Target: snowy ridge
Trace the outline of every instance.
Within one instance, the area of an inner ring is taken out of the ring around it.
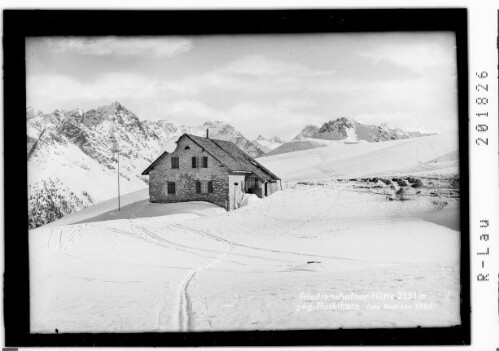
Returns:
[[[309,138],[303,138],[299,140],[292,140],[283,144],[275,149],[263,155],[264,157],[293,152],[311,149],[322,147],[329,146],[334,142],[328,140],[324,140]]]
[[[267,153],[273,150],[282,145],[285,141],[278,137],[267,138],[261,135],[259,135],[256,139],[252,140],[252,143],[259,147],[263,152]]]

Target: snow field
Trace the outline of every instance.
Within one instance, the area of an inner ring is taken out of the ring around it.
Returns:
[[[34,332],[52,332],[57,328],[61,332],[232,330],[408,326],[445,326],[459,324],[459,233],[430,216],[436,211],[430,198],[400,202],[388,201],[381,195],[357,192],[347,188],[336,187],[298,186],[250,203],[236,211],[215,213],[208,206],[199,212],[199,204],[180,204],[186,216],[167,209],[161,217],[137,218],[157,209],[139,203],[127,213],[129,218],[40,228],[30,231],[32,314],[31,327]],[[302,298],[303,294],[325,293],[369,295],[376,291],[385,293],[416,292],[425,299],[363,301],[356,310],[326,308],[330,304],[350,301],[326,301],[322,307]],[[452,198],[444,210],[451,215],[458,215],[459,201]],[[431,309],[416,309],[419,303],[431,305]],[[375,305],[380,302],[380,310],[369,309],[367,304]],[[109,219],[110,212],[100,215]],[[403,311],[403,305],[413,306]]]

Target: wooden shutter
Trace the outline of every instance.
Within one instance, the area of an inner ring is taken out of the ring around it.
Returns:
[[[196,157],[192,157],[192,168],[197,168],[197,161]]]
[[[214,192],[213,189],[213,183],[214,182],[210,181],[208,183],[208,193],[212,193]]]
[[[208,168],[208,157],[204,156],[203,159],[203,168]]]
[[[197,194],[201,193],[201,183],[202,182],[198,181],[196,183],[196,193],[199,193]]]

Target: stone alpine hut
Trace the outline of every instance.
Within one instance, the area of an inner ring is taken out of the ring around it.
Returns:
[[[190,201],[203,201],[210,202],[229,210],[238,208],[245,193],[255,194],[261,198],[268,196],[278,190],[280,186],[280,178],[242,151],[232,142],[209,138],[208,130],[206,138],[184,133],[178,140],[175,151],[171,153],[165,152],[156,159],[141,175],[149,175],[149,190],[150,202],[157,203],[170,203]]]

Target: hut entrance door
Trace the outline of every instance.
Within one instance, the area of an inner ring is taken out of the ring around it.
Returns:
[[[268,184],[269,183],[265,182],[265,196],[268,196]]]

